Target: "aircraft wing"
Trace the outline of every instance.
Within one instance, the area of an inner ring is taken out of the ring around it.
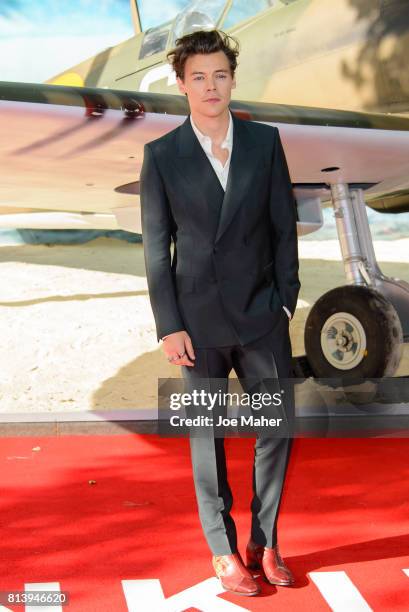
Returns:
[[[0,227],[62,227],[119,229],[140,232],[139,179],[144,144],[175,128],[184,121],[189,111],[185,96],[41,84],[0,82],[0,165],[2,172],[0,188]],[[281,135],[297,200],[299,219],[299,233],[309,233],[322,225],[321,205],[329,199],[328,184],[341,181],[366,189],[368,206],[390,210],[409,211],[409,118],[396,116],[265,103],[233,101],[230,105],[231,110],[241,117],[278,126]]]

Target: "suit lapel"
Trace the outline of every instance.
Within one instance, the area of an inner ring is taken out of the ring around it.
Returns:
[[[203,222],[209,224],[209,230],[213,235],[216,233],[219,217],[224,195],[224,191],[216,174],[194,132],[190,122],[190,114],[178,129],[177,148],[175,157],[170,161],[175,164],[178,169],[180,174],[189,186],[192,197],[192,205],[199,208],[202,212]]]
[[[255,153],[261,151],[256,149],[252,154],[248,152],[254,147],[257,147],[257,142],[248,128],[245,121],[237,118],[232,113],[233,119],[233,145],[230,163],[229,173],[220,216],[218,227],[214,243],[218,242],[230,224],[248,194],[248,190],[259,162],[259,156]]]
[[[190,114],[180,127],[176,162],[185,179],[189,182],[195,195],[204,198],[207,210],[211,211],[212,222],[215,238],[215,242],[219,241],[239,209],[246,195],[260,161],[260,154],[261,148],[256,147],[258,143],[246,125],[246,122],[238,118],[232,112],[233,128],[233,144],[226,190],[224,191],[214,170],[195,134],[191,125]],[[249,155],[249,150],[255,146],[256,150]]]

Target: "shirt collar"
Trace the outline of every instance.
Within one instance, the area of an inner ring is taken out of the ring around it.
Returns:
[[[194,122],[190,113],[190,121],[193,129],[195,133],[201,144],[209,146],[211,151],[211,146],[212,142],[210,137],[202,133],[198,128]],[[222,141],[221,146],[223,148],[227,148],[231,149],[233,133],[233,125],[232,116],[229,108],[229,124],[226,135],[225,139]]]

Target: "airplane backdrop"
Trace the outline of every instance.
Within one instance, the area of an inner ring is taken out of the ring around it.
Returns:
[[[0,189],[0,225],[7,227],[122,229],[140,233],[139,188],[138,178],[145,143],[180,125],[188,113],[187,101],[179,92],[165,55],[179,36],[196,29],[218,27],[239,38],[241,49],[231,110],[246,118],[278,126],[284,144],[297,203],[299,236],[311,233],[323,227],[322,207],[333,207],[347,281],[340,294],[326,293],[314,306],[307,321],[305,342],[308,360],[315,376],[349,375],[380,376],[393,374],[399,364],[402,340],[409,340],[409,284],[383,276],[376,262],[365,207],[398,213],[409,211],[409,91],[406,64],[409,48],[409,12],[406,0],[392,0],[260,0],[251,3],[240,0],[193,0],[171,17],[164,12],[159,23],[145,30],[142,8],[131,0],[129,9],[135,34],[49,76],[45,83],[0,82],[1,165],[3,173]],[[17,0],[2,7],[3,18],[27,3]],[[113,3],[102,3],[102,13]],[[370,313],[361,307],[371,302]],[[52,3],[59,18],[58,3]]]

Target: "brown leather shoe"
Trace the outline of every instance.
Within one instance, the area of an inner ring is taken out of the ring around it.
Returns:
[[[260,593],[260,587],[251,574],[244,565],[239,554],[237,553],[227,555],[213,556],[212,561],[216,576],[219,578],[224,589],[240,595],[253,596]]]
[[[264,574],[266,580],[270,583],[276,585],[287,586],[291,585],[295,582],[294,577],[289,569],[285,564],[279,553],[278,545],[271,548],[256,544],[251,538],[246,549],[246,553],[247,567],[252,570],[256,570],[261,569]]]

